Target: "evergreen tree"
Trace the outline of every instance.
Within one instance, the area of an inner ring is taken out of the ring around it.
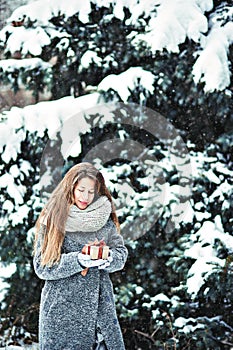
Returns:
[[[12,265],[15,272],[4,280],[9,284],[2,300],[1,317],[1,344],[20,344],[37,339],[39,296],[42,284],[34,274],[32,266],[32,241],[35,221],[44,201],[63,173],[74,163],[81,161],[92,152],[96,152],[96,161],[106,174],[109,186],[117,204],[123,234],[137,227],[137,240],[126,236],[129,258],[125,270],[113,275],[116,301],[127,349],[230,349],[232,345],[232,233],[231,229],[232,161],[232,145],[231,124],[232,112],[231,43],[232,5],[230,1],[194,1],[134,2],[127,1],[115,3],[97,1],[67,9],[64,1],[48,7],[41,1],[27,7],[17,9],[10,18],[10,24],[0,32],[1,46],[6,59],[0,61],[2,82],[11,84],[15,92],[23,86],[33,91],[37,104],[20,109],[15,107],[1,115],[1,240],[0,251],[2,267]],[[67,116],[76,115],[80,128],[68,127],[71,139],[66,140],[67,133],[57,132],[59,125],[67,126]],[[72,128],[76,133],[77,142],[66,155],[64,144],[72,141]],[[51,92],[51,101],[39,102],[40,94],[45,88]],[[123,143],[116,159],[112,143],[115,137]],[[110,102],[107,116],[101,113],[102,102]],[[136,142],[142,146],[142,152],[136,155]],[[148,205],[148,195],[154,198],[153,205]],[[10,61],[17,51],[20,59]],[[124,146],[127,139],[132,141],[131,147]],[[38,182],[44,185],[42,198]],[[144,224],[149,232],[143,234]],[[154,113],[145,112],[149,107]],[[148,178],[153,184],[150,189]],[[164,117],[161,123],[160,112]],[[107,154],[107,159],[100,159]]]
[[[152,97],[147,99],[146,105],[166,115],[180,129],[184,129],[186,134],[194,140],[199,139],[200,145],[213,140],[231,126],[231,76],[230,72],[232,41],[232,2],[204,1],[200,4],[164,1],[157,7],[152,1],[146,4],[126,1],[115,5],[110,1],[104,5],[97,1],[83,6],[77,4],[67,11],[65,3],[44,9],[42,4],[31,4],[15,11],[9,19],[10,23],[18,23],[18,27],[7,26],[2,30],[0,38],[6,59],[14,56],[17,52],[23,60],[21,67],[18,61],[16,67],[14,62],[6,64],[2,61],[2,78],[10,82],[15,92],[19,89],[19,81],[28,89],[32,90],[36,100],[45,88],[51,90],[53,100],[68,95],[79,96],[88,91],[89,87],[96,88],[103,78],[111,74],[119,74],[131,67],[141,66],[155,75],[155,91]],[[31,61],[29,57],[38,57],[41,61]],[[137,102],[138,96],[132,97]],[[19,34],[24,38],[19,40]]]

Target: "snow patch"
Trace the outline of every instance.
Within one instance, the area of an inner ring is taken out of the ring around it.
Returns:
[[[1,67],[4,72],[13,72],[16,70],[23,69],[28,70],[33,69],[39,67],[42,69],[47,69],[51,67],[51,64],[45,62],[39,58],[27,58],[23,59],[19,59],[21,60],[15,59],[0,60],[0,69]]]
[[[6,282],[3,282],[4,277],[5,278],[8,278],[12,276],[16,271],[16,264],[14,263],[12,263],[6,266],[2,263],[0,261],[0,302],[2,301],[5,295],[6,291],[6,288],[10,285]]]
[[[132,91],[140,85],[148,92],[146,94],[153,94],[154,90],[154,86],[153,86],[155,78],[151,72],[145,70],[141,67],[132,67],[124,72],[117,75],[115,74],[111,74],[104,78],[98,86],[98,91],[107,91],[110,89],[115,90],[118,94],[123,102],[127,102],[128,99]]]
[[[196,260],[188,271],[187,288],[188,293],[194,297],[196,296],[201,287],[212,273],[216,272],[224,267],[225,263],[225,259],[221,259],[217,257],[217,253],[214,247],[215,241],[220,241],[224,246],[228,248],[230,252],[233,252],[233,236],[225,232],[224,231],[221,220],[221,218],[218,214],[215,218],[214,222],[208,220],[204,222],[199,230],[194,234],[190,238],[191,242],[189,243],[190,247],[187,248],[184,252],[184,257],[188,257]]]
[[[204,88],[205,92],[213,92],[214,90],[218,90],[223,91],[230,83],[230,79],[231,75],[229,67],[228,58],[228,52],[230,44],[232,44],[233,40],[233,23],[228,23],[222,27],[217,26],[212,29],[207,37],[199,56],[193,67],[193,78],[195,83],[204,82],[205,86]]]
[[[150,19],[148,26],[147,33],[138,35],[133,42],[136,46],[142,41],[146,43],[151,48],[153,52],[160,51],[166,49],[170,52],[179,52],[179,45],[184,42],[187,37],[197,42],[199,41],[203,33],[205,33],[208,29],[207,19],[203,13],[203,9],[208,8],[211,6],[210,2],[206,3],[199,7],[199,2],[182,0],[166,0],[160,1],[160,5],[157,9],[157,16]]]
[[[81,65],[82,67],[88,69],[91,64],[95,64],[95,65],[100,67],[102,64],[102,60],[95,51],[89,50],[84,53],[84,54],[81,58]]]

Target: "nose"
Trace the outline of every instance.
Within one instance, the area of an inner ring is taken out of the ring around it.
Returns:
[[[82,194],[82,197],[84,201],[88,201],[88,197],[89,195],[88,191],[84,191]]]

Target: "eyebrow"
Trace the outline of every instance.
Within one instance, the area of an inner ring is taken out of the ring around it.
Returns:
[[[83,189],[87,188],[84,186],[83,186],[77,186]],[[95,190],[95,188],[91,188],[88,190]]]

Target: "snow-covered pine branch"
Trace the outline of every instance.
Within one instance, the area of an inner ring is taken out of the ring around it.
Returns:
[[[220,91],[226,89],[230,83],[230,75],[228,51],[232,41],[232,6],[225,4],[215,8],[212,0],[157,0],[151,1],[123,0],[115,2],[111,0],[106,1],[96,0],[92,2],[97,8],[108,7],[108,13],[103,15],[100,24],[106,23],[114,18],[124,23],[128,32],[128,42],[132,44],[136,53],[141,50],[141,44],[146,45],[147,49],[153,53],[166,51],[172,53],[180,53],[180,46],[188,39],[196,44],[195,56],[199,56],[194,66],[190,68],[196,84],[204,82],[204,92]],[[57,50],[69,50],[71,34],[65,26],[72,16],[77,16],[81,26],[86,27],[92,25],[91,18],[92,9],[90,0],[84,2],[70,1],[69,4],[64,0],[58,2],[54,0],[41,0],[20,7],[14,11],[8,20],[8,24],[0,33],[0,41],[5,51],[12,54],[20,51],[21,57],[39,56],[45,47],[51,45],[52,40],[57,39]],[[99,66],[110,65],[112,61],[117,66],[116,60],[108,55],[104,59],[98,55],[99,47],[95,47],[94,39],[89,43],[90,47],[83,54],[83,58],[80,67],[87,66],[85,62],[87,54],[90,60],[90,48],[92,51],[92,60]],[[69,55],[71,61],[76,55],[71,47]],[[62,47],[63,40],[67,38],[66,47]],[[12,23],[22,23],[18,26],[12,26]],[[126,19],[125,15],[126,8],[129,14]]]

